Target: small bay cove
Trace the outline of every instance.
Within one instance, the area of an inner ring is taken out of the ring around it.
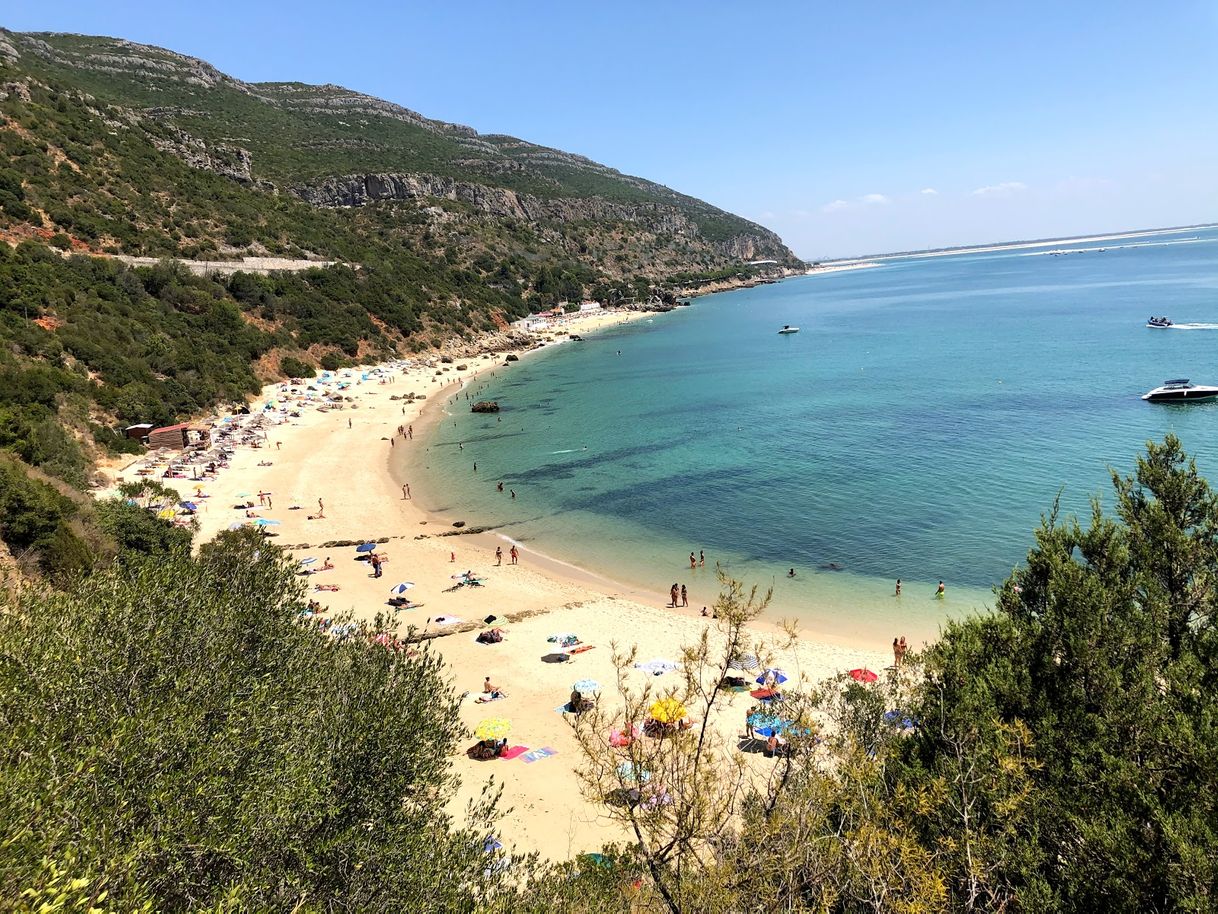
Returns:
[[[1060,492],[1063,510],[1086,515],[1093,494],[1108,500],[1109,467],[1126,474],[1145,441],[1174,430],[1210,477],[1218,467],[1218,405],[1151,406],[1138,396],[1171,376],[1218,384],[1218,331],[1147,330],[1144,321],[1153,313],[1198,326],[1218,322],[1218,232],[1208,228],[1165,237],[1155,246],[1106,249],[1102,242],[1071,247],[1079,253],[1044,257],[1009,251],[887,262],[873,269],[810,277],[703,298],[687,309],[608,330],[483,375],[448,403],[410,455],[406,472],[424,505],[443,516],[489,527],[531,549],[640,590],[664,595],[673,581],[687,585],[694,608],[713,602],[717,562],[732,576],[776,590],[771,617],[792,616],[818,634],[848,638],[933,637],[942,621],[991,604],[991,588],[1022,560],[1036,525]],[[500,402],[499,415],[470,414],[470,401],[485,398]],[[689,551],[706,551],[706,567],[689,569]],[[777,335],[784,323],[802,327],[799,335]],[[933,597],[939,579],[946,581],[947,599]],[[897,577],[905,581],[901,598],[892,596]]]

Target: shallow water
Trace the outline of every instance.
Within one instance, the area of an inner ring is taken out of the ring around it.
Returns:
[[[989,603],[990,591],[1026,553],[1034,526],[1059,492],[1068,511],[1086,513],[1090,496],[1109,493],[1109,467],[1128,473],[1145,441],[1175,430],[1205,472],[1218,472],[1218,403],[1178,407],[1146,404],[1139,395],[1171,376],[1218,384],[1218,229],[1157,238],[1173,243],[1122,247],[1048,256],[1021,251],[890,261],[877,268],[804,278],[699,299],[694,306],[533,355],[462,392],[413,455],[409,471],[426,506],[479,524],[493,523],[514,540],[615,578],[665,593],[673,580],[687,584],[695,607],[712,602],[716,561],[738,578],[776,588],[773,615],[796,615],[812,628],[846,635],[903,630],[930,635],[943,619]],[[499,417],[469,414],[465,394],[499,401]],[[1150,314],[1165,314],[1193,330],[1147,330]],[[707,567],[689,571],[689,551],[706,550]],[[947,600],[933,598],[937,580],[947,581]],[[896,577],[906,580],[900,601],[891,596]],[[797,335],[777,335],[784,323],[802,328]],[[495,491],[500,480],[519,497]]]

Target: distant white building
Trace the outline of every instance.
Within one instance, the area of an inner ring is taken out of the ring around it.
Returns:
[[[580,313],[592,312],[601,310],[601,305],[599,302],[591,301],[585,301],[580,304]]]

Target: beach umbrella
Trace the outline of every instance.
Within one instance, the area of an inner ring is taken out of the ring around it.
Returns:
[[[274,525],[280,525],[281,522],[277,520],[263,518],[259,518],[254,521],[254,525],[262,527]]]
[[[745,653],[734,657],[729,663],[728,668],[733,670],[748,671],[754,671],[760,669],[760,663],[756,655],[749,653]]]
[[[756,730],[763,728],[771,728],[777,726],[785,725],[786,721],[776,715],[764,712],[753,712],[748,715],[746,719],[748,725]]]
[[[302,566],[307,566],[312,564],[316,562],[316,557],[305,557],[298,562]]]
[[[848,674],[852,679],[861,683],[871,683],[876,682],[879,678],[877,674],[865,668],[858,668],[849,671]]]
[[[679,722],[688,716],[688,711],[682,702],[674,697],[670,696],[658,700],[652,704],[649,710],[650,718],[661,723],[670,724]]]
[[[185,501],[178,503],[180,507],[190,511],[194,511],[198,509],[197,505],[193,502]]]
[[[592,679],[585,678],[574,683],[573,690],[582,694],[591,693],[599,691],[600,687],[598,682]]]
[[[249,497],[251,493],[247,492],[241,492],[237,493],[235,497],[241,498]]]
[[[775,684],[781,684],[786,682],[788,678],[782,670],[773,668],[767,668],[764,673],[755,680],[759,684],[766,684],[768,680]]]
[[[477,726],[474,731],[474,736],[480,740],[505,738],[510,731],[512,725],[508,719],[500,717],[484,719]]]
[[[166,508],[161,510],[157,513],[157,517],[161,519],[170,520],[176,516],[176,511],[172,508]]]
[[[558,633],[552,635],[547,638],[548,642],[561,643],[578,640],[578,636],[574,633]]]
[[[636,724],[630,724],[628,728],[616,728],[610,731],[608,741],[610,746],[616,748],[623,748],[629,745],[640,736],[641,732],[639,728]]]
[[[635,668],[653,675],[661,675],[666,672],[676,670],[677,664],[669,660],[662,658],[654,658],[644,663],[635,663]]]
[[[356,553],[365,553],[374,551],[376,547],[376,544],[370,542],[366,542],[356,547]]]
[[[393,594],[400,594],[404,593],[415,586],[413,582],[402,582],[391,588],[390,593]]]
[[[503,844],[493,835],[488,835],[484,842],[484,853],[491,854],[502,849],[503,849]]]
[[[646,784],[651,778],[651,773],[639,765],[634,764],[628,761],[623,761],[617,768],[617,773],[621,780],[627,783],[631,783]]]

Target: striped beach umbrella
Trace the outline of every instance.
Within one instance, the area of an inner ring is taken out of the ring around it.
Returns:
[[[781,684],[786,682],[788,678],[782,670],[774,668],[767,668],[764,673],[755,680],[759,684]]]
[[[477,726],[474,731],[474,736],[480,740],[505,738],[511,729],[511,721],[505,718],[497,717],[483,720]]]
[[[404,593],[415,586],[413,582],[402,582],[391,588],[390,593],[397,595]]]
[[[759,670],[761,667],[759,660],[755,654],[745,653],[733,657],[729,663],[728,668],[732,670],[737,670],[749,672]]]

